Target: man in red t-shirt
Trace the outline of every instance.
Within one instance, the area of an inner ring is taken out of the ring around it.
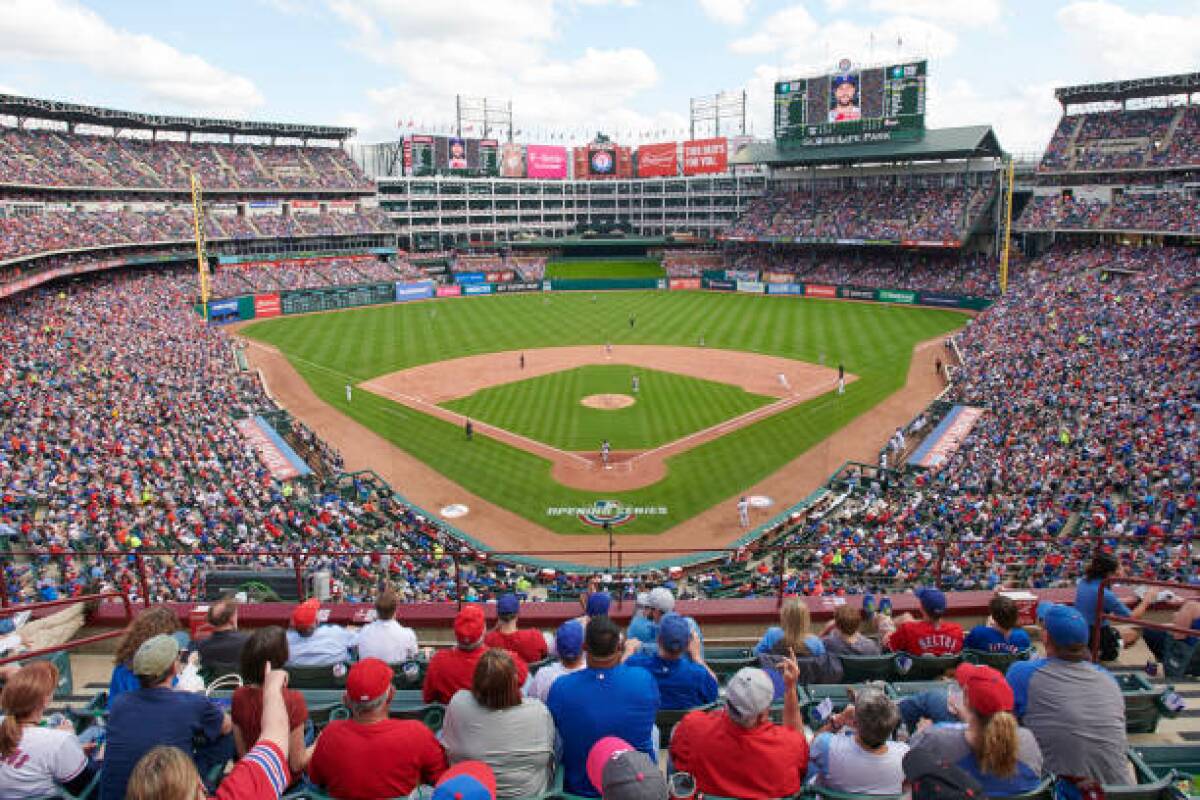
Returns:
[[[458,690],[472,688],[476,664],[488,648],[484,644],[485,622],[482,608],[477,605],[465,605],[454,621],[454,630],[457,646],[439,651],[432,658],[427,669],[423,690],[423,702],[447,704]],[[524,660],[514,652],[513,659],[518,671],[518,683],[524,685],[528,671]]]
[[[947,607],[944,593],[934,588],[922,588],[914,592],[920,602],[924,619],[916,620],[909,614],[902,615],[895,620],[896,629],[886,636],[885,643],[890,650],[915,655],[950,655],[959,653],[963,650],[964,632],[960,625],[941,620]],[[886,627],[886,617],[880,617],[879,621]]]
[[[308,768],[309,778],[329,794],[342,800],[372,800],[376,798],[406,796],[419,786],[434,785],[448,768],[447,755],[430,730],[419,721],[389,719],[389,706],[394,693],[391,668],[381,660],[370,657],[353,665],[347,677],[344,700],[351,713],[351,719],[331,722],[318,737]]]
[[[692,774],[699,793],[756,800],[795,795],[800,793],[807,768],[809,754],[797,692],[799,669],[793,656],[780,662],[779,668],[786,687],[782,726],[772,723],[770,710],[774,696],[774,686],[770,677],[759,668],[743,668],[731,678],[726,688],[725,707],[719,710],[691,712],[675,727],[670,745],[670,753],[674,769]]]
[[[527,663],[535,663],[546,658],[549,651],[547,643],[541,632],[535,629],[518,630],[517,624],[520,602],[514,594],[509,593],[501,596],[497,602],[498,623],[494,629],[487,633],[484,642],[489,647],[502,648],[516,653]]]

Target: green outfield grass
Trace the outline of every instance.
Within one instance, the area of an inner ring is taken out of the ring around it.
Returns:
[[[774,398],[752,394],[736,386],[625,365],[592,365],[484,389],[472,395],[442,404],[451,410],[561,449],[575,451],[597,451],[605,438],[614,450],[645,450],[661,445],[772,403]],[[635,398],[635,403],[625,409],[604,410],[581,406],[582,398],[596,394],[624,394]],[[631,390],[633,375],[639,377],[639,390],[635,396]]]
[[[646,278],[653,279],[665,277],[665,272],[659,260],[643,258],[631,258],[629,259],[589,259],[550,261],[546,267],[546,276],[551,279],[639,279]]]
[[[364,424],[468,490],[551,529],[566,533],[595,532],[575,518],[546,516],[548,506],[585,506],[600,498],[640,506],[667,506],[666,516],[642,516],[620,529],[624,533],[659,533],[754,484],[897,390],[905,381],[914,344],[962,326],[968,317],[956,311],[823,300],[693,292],[626,292],[534,294],[455,299],[370,307],[328,314],[280,318],[253,323],[243,332],[278,347],[324,401]],[[355,392],[352,405],[345,402],[343,386],[412,366],[475,354],[562,345],[626,343],[694,346],[702,336],[708,348],[745,350],[835,366],[840,361],[861,378],[848,386],[844,395],[826,394],[669,459],[667,478],[639,490],[602,496],[565,488],[552,479],[548,461],[481,436],[467,443],[459,426],[424,415],[365,391]],[[632,330],[627,323],[631,315],[638,319]]]

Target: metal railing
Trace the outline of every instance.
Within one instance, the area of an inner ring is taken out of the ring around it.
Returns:
[[[1175,582],[1123,576],[1119,578],[1109,577],[1100,581],[1097,588],[1096,613],[1092,624],[1090,648],[1091,660],[1095,663],[1099,663],[1102,631],[1105,621],[1129,624],[1139,627],[1189,637],[1200,637],[1200,631],[1168,624],[1152,622],[1132,617],[1104,612],[1104,592],[1115,584],[1134,584],[1199,593],[1193,597],[1184,599],[1200,599],[1200,586]]]
[[[5,592],[5,607],[0,609],[0,618],[8,617],[20,612],[35,612],[41,610],[102,601],[109,599],[117,599],[123,603],[127,623],[132,621],[134,615],[131,602],[125,593],[117,592],[103,592],[77,597],[9,607],[7,603],[7,592]],[[71,640],[62,644],[25,652],[0,659],[0,665],[48,655],[93,643],[123,636],[124,627]]]

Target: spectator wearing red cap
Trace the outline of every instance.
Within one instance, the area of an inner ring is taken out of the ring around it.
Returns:
[[[454,630],[457,646],[437,652],[430,661],[423,686],[423,698],[426,703],[448,703],[457,691],[472,688],[476,664],[487,649],[484,645],[485,623],[483,609],[477,605],[465,605],[454,620]],[[524,660],[515,655],[514,662],[518,672],[520,684],[524,684],[528,670]]]
[[[949,708],[966,726],[940,726],[924,721],[909,743],[912,748],[927,748],[949,763],[958,766],[981,783],[988,797],[1005,796],[1030,791],[1039,785],[1042,768],[1041,751],[1033,734],[1027,729],[1019,728],[1013,712],[1013,693],[1002,673],[991,667],[961,664],[954,675],[962,693],[951,692]]]
[[[509,650],[517,654],[529,665],[543,660],[548,656],[549,649],[545,638],[540,631],[533,629],[518,629],[518,620],[520,601],[514,594],[509,593],[501,596],[497,602],[498,621],[495,628],[487,633],[484,643],[490,647],[497,647]]]
[[[495,775],[488,765],[479,761],[463,761],[451,767],[438,782],[432,795],[432,800],[497,800],[497,785]]]
[[[512,798],[541,795],[550,785],[554,774],[556,730],[552,717],[542,701],[531,697],[523,697],[514,658],[507,650],[490,647],[477,661],[471,691],[461,690],[455,694],[447,708],[442,731],[442,740],[452,762],[476,760],[486,763],[495,774],[497,797]]]
[[[331,722],[318,737],[308,768],[309,778],[329,794],[342,800],[367,800],[408,795],[419,786],[435,784],[448,768],[446,754],[430,730],[419,721],[389,719],[389,705],[394,694],[392,669],[381,660],[372,658],[357,662],[349,671],[344,700],[351,713],[351,719]]]
[[[762,669],[745,667],[730,679],[726,689],[725,708],[709,712],[697,711],[688,714],[675,728],[670,745],[672,763],[676,769],[692,774],[699,791],[708,794],[757,800],[799,794],[810,758],[796,689],[800,672],[794,657],[790,654],[778,665],[786,687],[782,726],[772,722],[770,710],[775,693],[773,681]]]
[[[962,627],[955,623],[947,622],[942,619],[946,609],[946,597],[939,589],[923,588],[914,592],[921,606],[924,619],[916,619],[909,615],[902,615],[896,619],[896,629],[885,638],[886,645],[894,652],[904,652],[910,655],[949,655],[961,652],[963,648],[964,634]],[[882,615],[879,620],[880,626],[886,626],[888,617]]]
[[[349,663],[352,659],[349,649],[354,643],[355,634],[344,627],[332,625],[318,625],[320,601],[314,597],[295,607],[291,620],[292,626],[287,635],[290,656],[288,666],[326,666],[341,663]]]

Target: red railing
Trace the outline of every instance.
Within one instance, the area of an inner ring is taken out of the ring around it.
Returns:
[[[1104,612],[1104,591],[1115,584],[1133,584],[1180,590],[1191,593],[1200,592],[1200,586],[1173,582],[1122,576],[1118,578],[1111,577],[1101,580],[1097,588],[1096,613],[1092,626],[1091,643],[1091,660],[1099,664],[1099,653],[1103,623],[1107,621],[1134,625],[1141,627],[1189,637],[1200,636],[1200,631],[1163,623],[1158,623]],[[1183,597],[1185,601],[1193,597]]]
[[[102,592],[95,594],[17,606],[7,606],[0,609],[0,618],[27,611],[32,612],[82,603],[99,602],[108,599],[119,599],[124,606],[127,623],[133,619],[132,605],[127,595],[120,592]],[[125,633],[123,629],[118,629],[71,640],[63,644],[21,653],[17,655],[0,658],[0,665],[42,656],[121,636]]]

